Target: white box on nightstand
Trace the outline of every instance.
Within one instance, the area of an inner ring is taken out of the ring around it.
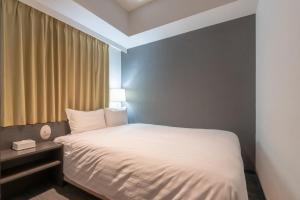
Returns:
[[[36,142],[33,140],[27,139],[29,140],[25,140],[17,141],[13,142],[12,147],[13,150],[22,150],[36,147]]]

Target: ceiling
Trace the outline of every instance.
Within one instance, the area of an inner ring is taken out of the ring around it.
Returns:
[[[127,49],[163,39],[216,24],[253,14],[255,13],[258,0],[112,0],[19,0],[24,3],[64,22],[113,46],[122,51],[127,52]]]
[[[150,2],[154,0],[114,0],[116,1],[118,1],[116,2],[120,4],[120,6],[129,12],[130,12]]]
[[[237,0],[156,0],[137,9],[129,13],[128,28],[128,35],[134,35],[161,26],[192,16],[196,14],[204,12],[236,1]]]

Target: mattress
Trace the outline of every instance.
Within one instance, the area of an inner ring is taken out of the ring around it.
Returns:
[[[186,199],[191,200],[195,199],[208,200],[248,200],[245,177],[239,141],[236,135],[230,132],[218,130],[179,128],[146,124],[130,124],[126,125],[96,130],[56,138],[55,142],[64,144],[64,177],[94,193],[112,200],[167,200]]]

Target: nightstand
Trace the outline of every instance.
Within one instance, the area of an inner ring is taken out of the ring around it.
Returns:
[[[7,199],[12,195],[19,191],[28,189],[41,174],[44,174],[43,179],[49,180],[53,179],[57,184],[62,185],[63,181],[63,174],[62,170],[63,164],[63,145],[55,143],[51,141],[44,142],[38,143],[35,148],[17,151],[10,149],[0,150],[0,190],[1,194],[0,198]]]

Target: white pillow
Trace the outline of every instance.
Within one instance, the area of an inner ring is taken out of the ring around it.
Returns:
[[[118,109],[108,108],[106,109],[105,110],[105,115],[106,123],[107,127],[112,127],[117,126],[124,125],[128,124],[128,117],[127,110],[125,109]]]
[[[72,134],[79,133],[86,131],[98,129],[106,128],[105,118],[104,115],[104,110],[102,109],[98,109],[100,110],[86,112],[84,111],[79,111],[70,109],[66,109],[67,118],[68,118],[71,131]]]

